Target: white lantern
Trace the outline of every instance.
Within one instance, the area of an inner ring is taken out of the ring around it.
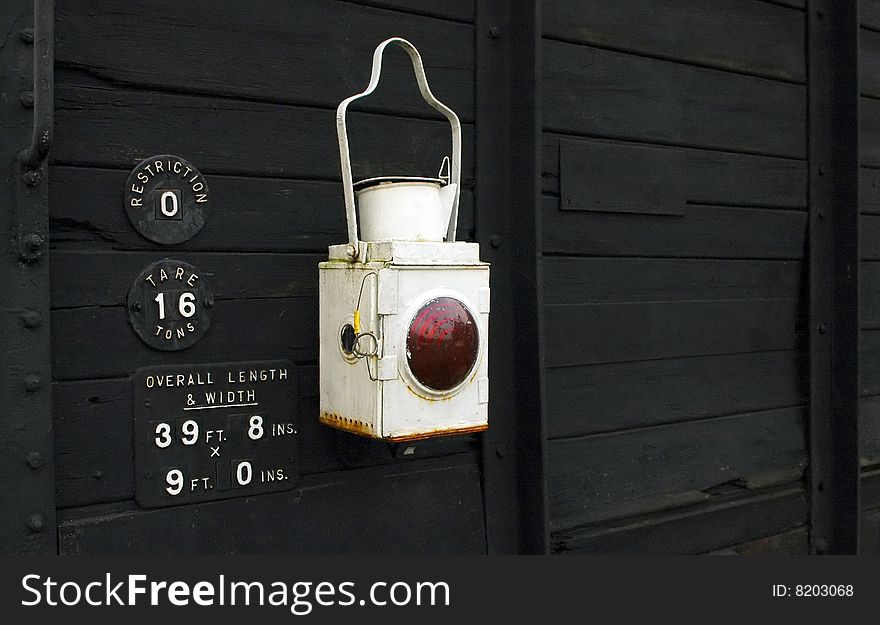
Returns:
[[[461,170],[461,126],[455,113],[436,99],[430,91],[419,52],[405,39],[393,38],[381,43],[374,52],[371,80],[364,91],[341,102],[336,112],[349,239],[348,244],[330,246],[328,262],[319,263],[320,337],[320,422],[365,436],[394,441],[414,440],[431,436],[481,431],[488,427],[488,373],[489,265],[479,260],[479,244],[455,241]],[[448,178],[423,178],[400,176],[373,178],[353,185],[346,127],[346,108],[353,101],[372,93],[379,81],[383,51],[394,43],[410,55],[422,97],[449,120],[452,128],[452,157],[448,164]],[[357,226],[355,200],[361,216],[361,238]]]

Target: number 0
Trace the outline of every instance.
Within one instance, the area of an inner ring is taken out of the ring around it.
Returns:
[[[248,485],[252,479],[252,466],[250,462],[242,462],[238,464],[236,472],[236,478],[239,485]]]

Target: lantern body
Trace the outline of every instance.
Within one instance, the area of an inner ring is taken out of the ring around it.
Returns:
[[[330,247],[330,260],[319,264],[320,333],[320,421],[327,425],[369,437],[394,441],[414,440],[439,435],[482,431],[488,427],[488,365],[489,265],[479,261],[479,247],[477,243],[384,241],[364,244],[358,259],[352,260],[346,256],[346,246]],[[360,314],[359,337],[355,352],[343,339],[344,331],[354,323],[355,309]]]

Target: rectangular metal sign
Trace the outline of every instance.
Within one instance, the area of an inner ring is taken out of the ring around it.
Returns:
[[[299,476],[296,375],[293,363],[285,360],[148,367],[139,369],[133,375],[134,403],[135,499],[142,507],[160,507],[280,491],[294,488]]]

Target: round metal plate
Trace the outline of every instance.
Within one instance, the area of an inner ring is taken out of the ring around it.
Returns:
[[[214,303],[214,297],[201,272],[190,264],[176,260],[166,259],[150,265],[138,276],[128,294],[127,307],[131,326],[144,343],[157,350],[174,351],[186,349],[196,343],[208,330],[211,320],[210,310]]]
[[[198,233],[205,224],[210,204],[208,187],[205,178],[191,162],[174,155],[165,154],[149,157],[138,164],[128,176],[125,189],[125,209],[132,224],[143,236],[154,242],[167,245],[181,243],[190,239]]]

